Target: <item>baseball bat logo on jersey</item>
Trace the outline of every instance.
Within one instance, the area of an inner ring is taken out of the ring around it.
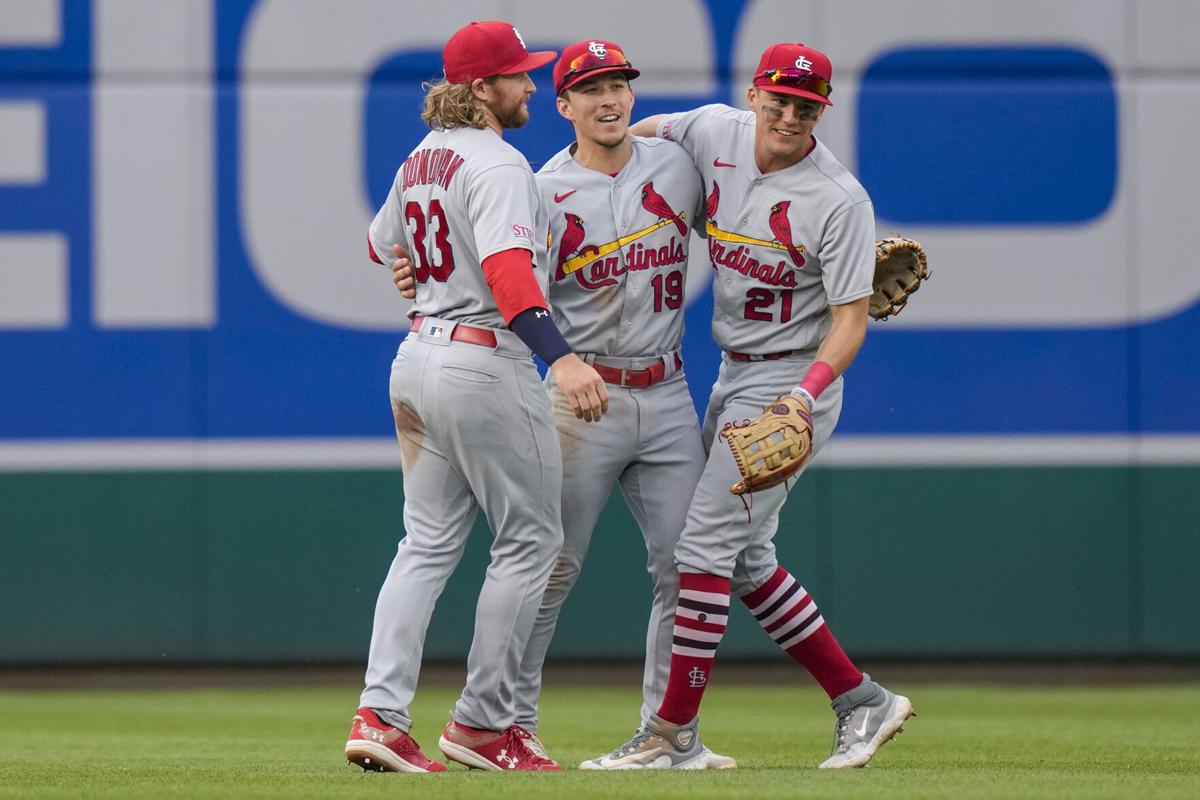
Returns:
[[[806,249],[802,244],[795,243],[788,215],[791,201],[781,201],[771,205],[768,225],[774,238],[767,240],[724,230],[718,227],[715,217],[719,201],[719,187],[714,180],[713,190],[707,200],[706,212],[708,217],[706,228],[711,263],[714,269],[724,266],[760,280],[769,285],[792,287],[796,286],[796,280],[788,260],[780,260],[774,263],[764,262],[750,256],[752,246],[787,252],[790,262],[799,270],[807,262],[803,255]],[[729,248],[726,243],[737,245]]]
[[[583,244],[586,235],[583,218],[569,212],[564,213],[565,226],[559,245],[555,280],[559,281],[573,273],[582,287],[593,289],[616,283],[615,277],[627,271],[652,268],[685,262],[687,258],[684,245],[673,236],[668,242],[657,248],[645,247],[639,240],[669,225],[674,225],[685,241],[688,234],[685,211],[674,211],[668,201],[654,189],[653,181],[649,181],[641,189],[641,200],[643,208],[659,218],[657,222],[612,241],[596,246]],[[624,265],[618,251],[625,247]],[[580,271],[585,267],[591,267],[586,275]]]

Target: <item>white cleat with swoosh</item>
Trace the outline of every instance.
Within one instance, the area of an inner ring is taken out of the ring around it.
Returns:
[[[734,758],[714,753],[702,744],[698,731],[699,717],[695,718],[686,725],[676,725],[653,715],[635,734],[632,739],[610,754],[580,763],[580,769],[587,770],[678,769],[694,770],[709,769],[732,769],[737,767]]]
[[[909,698],[894,693],[873,681],[864,673],[862,684],[834,699],[832,706],[837,715],[834,736],[833,754],[819,766],[823,769],[866,767],[881,746],[900,732],[905,721],[915,714]]]

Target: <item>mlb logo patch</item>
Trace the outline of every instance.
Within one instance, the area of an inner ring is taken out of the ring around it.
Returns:
[[[427,335],[431,337],[439,337],[443,335],[445,330],[444,326],[430,326]]]

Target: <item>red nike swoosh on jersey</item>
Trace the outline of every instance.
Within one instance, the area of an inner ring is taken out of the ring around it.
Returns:
[[[560,195],[557,192],[554,196],[555,203],[560,203],[573,194],[578,190],[572,190]]]
[[[735,167],[736,165],[729,163],[722,162],[719,158],[714,158],[713,165],[715,167]]]

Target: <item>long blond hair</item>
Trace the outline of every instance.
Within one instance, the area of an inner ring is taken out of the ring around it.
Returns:
[[[460,127],[484,128],[486,124],[485,105],[472,91],[470,83],[449,83],[444,78],[422,85],[427,91],[423,104],[422,119],[433,129],[448,129]],[[493,82],[495,78],[486,78],[486,82]]]

